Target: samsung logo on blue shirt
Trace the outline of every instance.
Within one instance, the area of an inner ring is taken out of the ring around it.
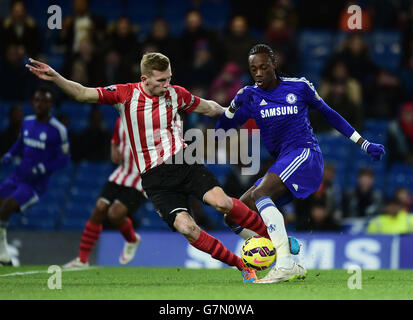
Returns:
[[[287,115],[298,114],[298,106],[287,106],[283,107],[280,107],[270,108],[263,110],[260,111],[261,113],[262,118],[272,117],[274,116]]]
[[[46,149],[46,143],[44,142],[29,138],[24,138],[24,143],[29,146],[35,148],[42,149],[42,150]]]

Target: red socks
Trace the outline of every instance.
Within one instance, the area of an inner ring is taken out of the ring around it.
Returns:
[[[128,216],[126,219],[126,222],[120,227],[118,229],[121,233],[127,242],[136,242],[137,240],[135,232],[131,219]]]
[[[84,228],[79,249],[79,258],[82,263],[84,263],[88,262],[90,254],[92,250],[94,245],[98,239],[101,231],[102,229],[102,225],[97,225],[93,224],[89,221],[87,221],[85,228]]]
[[[236,266],[240,271],[244,266],[244,265],[241,259],[229,250],[218,240],[201,229],[201,235],[194,241],[189,243],[194,247],[202,251],[210,254],[213,258],[223,262],[231,266]]]
[[[233,204],[232,208],[228,214],[234,221],[236,223],[242,227],[253,231],[263,237],[270,239],[270,238],[267,232],[267,228],[261,217],[258,214],[258,213],[252,210],[242,202],[238,199],[232,198]]]
[[[102,230],[102,225],[96,225],[88,221],[83,231],[83,232],[79,249],[79,257],[80,261],[84,263],[88,262],[91,252],[95,244],[99,237]],[[121,233],[127,242],[136,242],[137,240],[134,228],[131,220],[128,216],[126,222],[120,227],[118,229]]]

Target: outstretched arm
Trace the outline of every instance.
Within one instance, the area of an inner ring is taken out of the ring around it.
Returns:
[[[339,114],[334,110],[327,105],[321,98],[316,108],[322,113],[325,120],[336,129],[348,138],[359,145],[363,151],[370,154],[373,161],[377,161],[381,159],[385,153],[384,146],[378,144],[372,143],[362,138],[360,134]]]
[[[215,101],[211,100],[200,99],[200,103],[199,104],[193,111],[210,117],[214,117],[222,115],[225,111],[225,109]]]
[[[77,101],[82,102],[93,103],[97,103],[99,98],[98,91],[94,88],[89,88],[82,85],[76,82],[69,80],[65,78],[48,65],[46,64],[30,58],[29,60],[32,65],[26,64],[26,67],[36,76],[41,80],[50,81],[54,83],[68,95]]]

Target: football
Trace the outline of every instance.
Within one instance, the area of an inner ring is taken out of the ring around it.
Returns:
[[[273,244],[271,240],[260,236],[254,236],[247,239],[243,244],[241,248],[241,257],[246,267],[252,268],[256,270],[265,270],[273,264],[276,259],[276,251]]]

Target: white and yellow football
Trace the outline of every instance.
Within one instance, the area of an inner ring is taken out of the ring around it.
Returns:
[[[271,240],[260,236],[254,236],[247,239],[243,244],[241,248],[241,257],[246,267],[252,268],[256,270],[265,270],[273,264],[276,259],[276,251],[273,244]]]

